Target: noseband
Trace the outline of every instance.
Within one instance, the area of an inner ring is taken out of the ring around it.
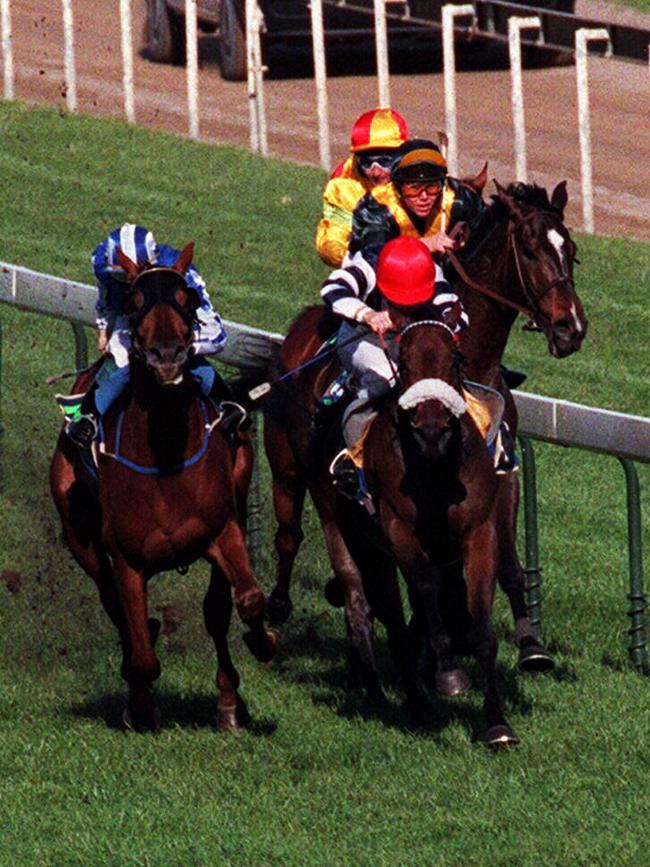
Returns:
[[[454,416],[459,417],[466,411],[467,407],[462,395],[450,384],[442,379],[430,377],[423,377],[408,388],[398,399],[399,407],[405,410],[413,409],[425,401],[434,399],[440,401]],[[406,333],[418,326],[433,326],[444,329],[451,337],[455,345],[457,341],[457,336],[453,330],[443,322],[428,319],[411,323],[402,330],[399,336],[400,342]]]

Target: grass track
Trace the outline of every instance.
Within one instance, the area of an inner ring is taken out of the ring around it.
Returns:
[[[70,365],[74,350],[68,324],[2,308],[2,465],[0,570],[15,572],[21,587],[0,586],[0,864],[25,865],[429,865],[642,865],[650,863],[647,730],[650,683],[631,672],[626,653],[626,523],[623,473],[616,460],[540,445],[537,451],[547,636],[560,664],[555,676],[526,680],[514,674],[509,618],[500,597],[495,610],[508,717],[522,738],[521,748],[495,757],[471,741],[482,725],[478,691],[462,701],[437,701],[428,728],[412,733],[401,713],[381,631],[378,637],[378,657],[396,709],[388,718],[345,691],[345,637],[339,613],[327,608],[318,591],[328,572],[312,514],[296,577],[296,611],[277,663],[265,670],[247,656],[234,621],[233,644],[255,725],[241,737],[222,737],[213,731],[215,662],[199,613],[207,569],[199,564],[184,578],[168,573],[152,581],[151,608],[176,607],[160,642],[162,731],[157,737],[131,737],[119,729],[123,690],[116,639],[100,609],[93,587],[64,550],[47,489],[47,464],[59,421],[43,378]],[[315,299],[325,270],[312,250],[322,172],[103,122],[0,103],[0,174],[10,191],[0,215],[0,259],[90,283],[89,252],[100,238],[125,219],[149,224],[159,239],[178,245],[195,238],[196,258],[218,308],[230,319],[282,331],[300,306]],[[650,246],[622,240],[580,237],[579,287],[591,324],[584,350],[561,363],[548,356],[539,336],[515,333],[508,361],[529,371],[528,390],[627,412],[647,414],[650,395],[647,347]],[[268,590],[273,572],[269,519],[260,579]],[[646,517],[648,468],[640,467]]]

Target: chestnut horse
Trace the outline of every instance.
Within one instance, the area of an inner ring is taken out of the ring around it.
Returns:
[[[101,602],[118,631],[122,649],[122,675],[128,685],[127,724],[139,731],[155,729],[158,714],[151,688],[161,669],[154,647],[160,624],[147,614],[147,582],[159,571],[184,568],[202,556],[213,566],[204,605],[205,624],[215,643],[217,656],[218,728],[238,728],[249,721],[246,705],[238,693],[239,677],[229,653],[227,634],[232,609],[231,584],[238,614],[250,630],[244,638],[257,659],[267,661],[274,655],[276,636],[263,627],[265,597],[254,579],[244,541],[241,508],[250,478],[252,450],[243,434],[237,448],[220,432],[216,408],[201,398],[189,370],[195,310],[198,300],[183,276],[192,256],[192,244],[185,246],[173,268],[143,268],[122,255],[121,262],[131,284],[127,302],[131,315],[132,351],[130,387],[105,414],[94,480],[83,457],[62,431],[50,467],[51,491],[62,521],[64,536],[73,556],[97,584]],[[75,383],[74,392],[79,393],[91,384],[87,374]]]
[[[557,185],[550,198],[545,189],[532,185],[512,184],[505,190],[495,182],[496,191],[483,219],[464,249],[454,260],[459,273],[451,279],[470,317],[470,327],[462,333],[460,348],[466,360],[465,371],[467,378],[498,388],[506,398],[505,417],[514,436],[517,429],[517,413],[511,393],[502,379],[501,362],[511,329],[520,311],[530,319],[529,330],[540,330],[545,334],[550,352],[559,359],[579,349],[586,332],[586,321],[580,300],[575,291],[573,275],[576,248],[563,221],[567,198],[565,181]],[[293,416],[271,411],[265,425],[266,450],[272,472],[274,504],[278,525],[275,542],[278,559],[277,580],[268,602],[271,622],[282,623],[290,616],[292,606],[289,589],[294,560],[302,540],[301,515],[307,485],[314,498],[314,491],[304,459],[305,450]],[[516,640],[520,649],[519,664],[523,670],[550,668],[555,663],[528,619],[525,603],[523,573],[515,545],[519,488],[516,474],[499,476],[499,582],[509,599],[516,625]],[[286,336],[270,378],[277,376],[306,361],[335,332],[339,321],[322,306],[308,309],[295,320]],[[340,579],[348,551],[338,557],[337,546],[329,538],[332,519],[328,509],[321,509],[315,498],[335,576]],[[337,371],[331,363],[318,373],[318,386],[322,393]]]

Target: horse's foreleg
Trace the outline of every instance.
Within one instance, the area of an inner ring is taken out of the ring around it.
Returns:
[[[137,731],[154,730],[157,726],[157,711],[151,688],[153,681],[159,677],[160,667],[154,648],[155,630],[151,629],[147,609],[147,595],[145,579],[142,573],[134,569],[119,554],[114,557],[114,569],[117,592],[123,613],[125,626],[122,644],[123,653],[122,674],[129,687],[128,707],[126,721]]]
[[[512,474],[500,477],[497,499],[497,520],[500,528],[499,539],[499,560],[498,577],[499,585],[508,598],[515,623],[515,638],[519,651],[518,667],[523,671],[540,671],[552,669],[555,665],[553,657],[543,644],[540,635],[529,619],[525,599],[524,573],[516,550],[516,536],[517,514],[519,503],[519,488],[518,479]]]
[[[203,608],[206,627],[214,642],[218,661],[216,684],[218,692],[217,715],[217,727],[222,730],[234,730],[246,726],[250,719],[246,706],[237,691],[240,683],[239,675],[231,659],[227,638],[232,610],[231,586],[219,566],[213,564],[210,583],[204,602]]]
[[[340,523],[336,522],[315,495],[315,502],[318,508],[328,554],[337,579],[343,591],[345,620],[349,643],[349,682],[351,686],[362,686],[370,697],[379,702],[384,700],[376,669],[373,642],[373,613],[365,596],[361,571],[347,544],[353,540],[350,534],[342,535],[347,523],[343,514]],[[350,527],[350,533],[358,532],[357,527]],[[361,558],[362,552],[355,552]]]
[[[268,662],[276,654],[277,634],[266,629],[264,625],[265,598],[253,575],[241,528],[234,517],[228,521],[218,537],[210,546],[205,555],[209,562],[221,569],[234,589],[234,600],[239,617],[251,630],[243,637],[254,655],[259,661]]]
[[[235,449],[233,470],[234,485],[239,523],[245,533],[247,518],[247,508],[248,494],[252,476],[254,460],[254,452],[250,438],[247,433],[236,431],[234,437],[234,445]]]
[[[496,665],[498,643],[491,625],[491,617],[496,581],[496,571],[498,559],[498,548],[494,523],[490,521],[483,524],[469,532],[463,540],[463,554],[467,583],[467,597],[469,612],[472,619],[470,630],[470,642],[476,657],[484,673],[486,684],[484,708],[488,727],[484,739],[485,743],[492,746],[513,744],[518,742],[518,738],[505,719],[497,684]]]
[[[275,536],[275,546],[278,562],[276,582],[267,602],[267,611],[271,623],[278,624],[286,623],[293,608],[290,596],[290,583],[294,562],[304,537],[301,523],[306,487],[305,480],[293,457],[288,439],[283,432],[274,428],[272,422],[265,424],[265,445],[273,477],[272,489],[274,510],[277,523],[277,530]]]

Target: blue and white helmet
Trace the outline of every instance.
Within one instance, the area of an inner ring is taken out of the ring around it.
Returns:
[[[135,263],[144,263],[155,264],[157,257],[157,245],[153,233],[145,227],[128,223],[124,223],[122,227],[113,231],[108,238],[107,251],[107,264],[111,271],[121,271],[118,256],[118,249],[121,249],[124,254]]]

